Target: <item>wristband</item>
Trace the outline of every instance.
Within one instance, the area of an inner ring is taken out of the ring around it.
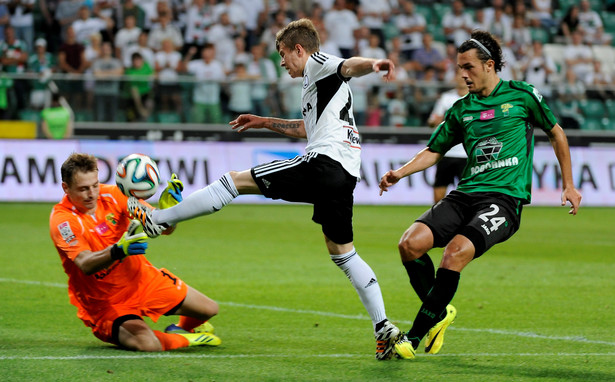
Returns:
[[[124,249],[120,248],[117,244],[115,244],[111,247],[110,251],[111,259],[116,260],[121,260],[126,257],[126,255],[123,250]]]

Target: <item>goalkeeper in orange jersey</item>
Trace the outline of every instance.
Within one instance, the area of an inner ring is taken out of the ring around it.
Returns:
[[[220,345],[220,339],[212,333],[213,327],[206,321],[217,314],[218,306],[216,302],[190,286],[166,269],[154,267],[144,256],[147,246],[145,233],[135,233],[139,225],[136,220],[132,220],[127,210],[127,198],[115,185],[99,184],[97,161],[95,156],[73,152],[61,167],[62,187],[65,193],[63,199],[53,207],[50,218],[50,235],[60,256],[65,271],[68,276],[68,290],[71,303],[77,307],[77,316],[91,329],[97,338],[125,349],[140,351],[161,351],[196,345]],[[168,206],[181,200],[182,183],[174,176],[161,196],[161,204]],[[163,332],[151,329],[143,319],[145,315],[155,322],[163,315],[180,315],[179,325],[171,325]]]

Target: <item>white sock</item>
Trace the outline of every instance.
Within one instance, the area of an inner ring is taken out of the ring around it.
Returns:
[[[337,255],[329,255],[333,261],[346,275],[351,282],[358,294],[362,303],[368,312],[375,328],[376,324],[386,319],[385,308],[380,288],[375,274],[369,265],[359,256],[354,248],[348,253]]]
[[[238,196],[238,192],[229,173],[227,173],[218,180],[186,197],[182,202],[172,207],[165,209],[156,209],[152,215],[153,222],[157,224],[166,223],[171,225],[199,216],[207,215],[218,211],[233,200]]]

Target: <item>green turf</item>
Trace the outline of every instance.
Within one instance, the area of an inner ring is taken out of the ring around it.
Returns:
[[[375,362],[373,355],[375,348],[370,321],[344,274],[329,260],[319,226],[311,222],[311,207],[301,205],[249,206],[235,204],[214,215],[181,223],[174,235],[151,240],[147,256],[155,265],[167,268],[220,303],[220,315],[211,320],[224,343],[218,348],[199,347],[154,354],[121,351],[97,340],[76,317],[65,290],[66,277],[47,233],[50,204],[0,204],[0,227],[0,380],[7,381],[477,381],[615,381],[615,265],[613,231],[615,215],[614,208],[582,208],[578,216],[567,216],[567,208],[525,208],[521,230],[509,241],[499,245],[464,270],[454,303],[460,315],[448,331],[442,352],[434,357],[421,354],[414,361]],[[419,305],[397,256],[396,242],[403,231],[426,207],[360,207],[355,208],[356,248],[378,275],[389,317],[407,331]],[[174,320],[164,316],[154,327],[160,330]],[[440,261],[441,249],[432,251],[435,264]]]

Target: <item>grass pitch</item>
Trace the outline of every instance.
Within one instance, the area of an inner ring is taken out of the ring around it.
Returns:
[[[456,321],[447,332],[443,349],[438,355],[422,355],[422,345],[415,361],[374,361],[375,345],[370,321],[344,274],[329,260],[319,226],[311,222],[311,207],[302,205],[257,206],[233,204],[216,214],[181,223],[174,235],[151,240],[147,257],[157,266],[167,268],[220,303],[220,314],[212,320],[223,343],[220,347],[198,347],[153,354],[122,351],[97,340],[75,315],[75,308],[68,303],[65,274],[49,237],[48,218],[51,204],[1,204],[0,227],[0,370],[4,381],[413,381],[615,381],[615,264],[613,232],[615,213],[614,208],[582,208],[578,216],[567,216],[567,208],[525,208],[520,231],[510,241],[500,244],[465,269],[454,301],[459,313]],[[395,245],[406,227],[424,211],[425,207],[389,207],[359,206],[355,208],[355,246],[378,275],[390,319],[407,331],[420,304],[410,287]],[[161,329],[175,320],[165,316],[151,326]],[[430,252],[437,264],[442,250]]]

